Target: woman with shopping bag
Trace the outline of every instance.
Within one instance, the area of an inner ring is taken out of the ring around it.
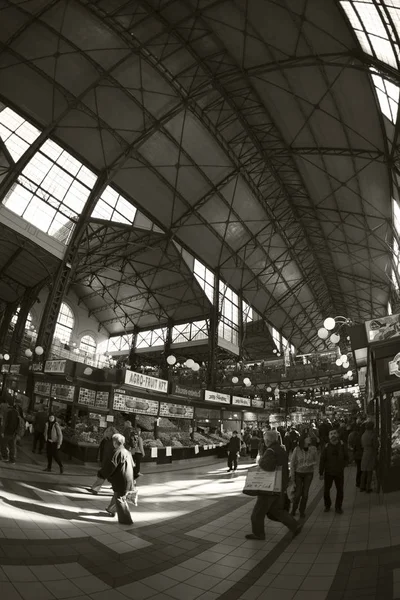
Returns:
[[[265,431],[264,436],[266,450],[260,458],[258,468],[249,470],[243,492],[248,495],[255,495],[257,499],[251,515],[252,533],[245,536],[247,539],[258,540],[265,540],[265,533],[264,524],[265,516],[272,520],[281,522],[292,531],[294,536],[301,532],[302,525],[289,514],[284,508],[287,488],[289,480],[288,458],[285,449],[280,445],[278,431]]]

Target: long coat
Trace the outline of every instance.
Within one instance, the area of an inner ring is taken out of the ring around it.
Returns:
[[[363,434],[361,438],[361,444],[363,448],[363,453],[361,461],[361,471],[373,471],[375,467],[376,459],[377,448],[376,437],[374,431],[370,430],[366,430]]]
[[[100,444],[99,450],[100,456],[101,468],[99,472],[99,476],[101,476],[105,473],[109,466],[112,460],[113,456],[115,452],[115,447],[114,449],[112,438],[103,438]],[[102,478],[107,478],[106,476]]]
[[[115,451],[109,464],[104,473],[111,484],[114,492],[118,496],[125,496],[127,492],[132,490],[134,486],[134,462],[131,454],[125,447],[121,446]]]

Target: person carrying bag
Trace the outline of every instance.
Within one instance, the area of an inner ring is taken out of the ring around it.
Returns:
[[[248,539],[257,540],[265,540],[264,520],[266,515],[270,520],[279,521],[291,530],[294,536],[301,532],[302,525],[285,510],[286,492],[289,480],[288,459],[285,449],[280,445],[278,431],[265,431],[264,438],[266,449],[259,461],[259,466],[255,469],[249,470],[243,492],[247,495],[256,496],[257,499],[251,515],[252,533],[244,536]]]

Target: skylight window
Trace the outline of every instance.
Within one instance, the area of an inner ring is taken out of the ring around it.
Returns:
[[[347,16],[357,36],[361,46],[364,51],[391,66],[397,68],[398,64],[399,48],[394,38],[392,24],[398,30],[399,23],[398,4],[395,0],[357,0],[342,0],[341,5]]]
[[[26,166],[18,180],[4,200],[4,205],[18,215],[32,224],[36,227],[64,244],[68,243],[76,222],[96,181],[96,176],[76,159],[52,140],[47,140]]]
[[[199,261],[196,258],[194,261],[194,275],[196,279],[204,291],[207,297],[211,303],[213,302],[214,290],[214,274],[208,269]]]
[[[0,138],[4,143],[14,161],[18,161],[30,146],[38,137],[41,132],[9,108],[3,106],[0,102]]]
[[[371,75],[374,83],[382,113],[392,122],[396,123],[398,111],[399,99],[399,93],[400,95],[399,87],[383,78],[375,72],[372,72]]]
[[[108,221],[133,225],[137,210],[132,204],[112,188],[108,186],[101,196],[92,213],[92,217]]]

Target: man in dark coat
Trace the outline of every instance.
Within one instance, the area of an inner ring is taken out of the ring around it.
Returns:
[[[46,407],[42,404],[39,408],[34,417],[33,424],[33,439],[32,452],[35,453],[37,445],[39,445],[39,454],[41,454],[43,450],[45,440],[44,435],[45,428],[48,417]]]
[[[333,483],[335,483],[336,489],[336,496],[335,509],[337,514],[343,514],[342,506],[344,491],[344,469],[348,463],[348,454],[345,444],[339,438],[337,430],[333,429],[329,433],[329,441],[323,449],[321,453],[320,462],[320,478],[324,480],[324,494],[325,512],[329,512],[331,507],[330,491]]]
[[[114,494],[110,504],[105,510],[114,517],[117,511],[119,523],[124,524],[133,524],[126,498],[127,493],[134,489],[134,463],[131,453],[124,447],[125,439],[121,434],[114,434],[112,439],[115,450],[114,454],[108,466],[104,471],[104,475],[111,483]]]
[[[264,434],[264,441],[266,446],[266,450],[260,459],[259,463],[259,467],[266,471],[276,471],[278,467],[282,467],[282,488],[280,493],[273,492],[266,494],[258,495],[251,517],[252,529],[252,533],[245,536],[247,539],[260,540],[265,540],[264,520],[266,516],[272,520],[281,522],[287,527],[296,535],[301,531],[302,525],[289,514],[284,508],[287,487],[289,480],[288,458],[285,450],[279,443],[279,433],[276,431],[266,431]]]
[[[5,415],[5,419],[4,426],[2,433],[3,441],[3,452],[7,457],[5,460],[10,463],[15,464],[16,454],[16,449],[17,435],[20,422],[19,421],[19,416],[18,412],[14,403],[12,403]]]
[[[232,436],[227,445],[228,451],[228,472],[232,471],[233,466],[233,470],[237,470],[237,458],[240,452],[240,448],[241,444],[237,431],[233,431]]]

